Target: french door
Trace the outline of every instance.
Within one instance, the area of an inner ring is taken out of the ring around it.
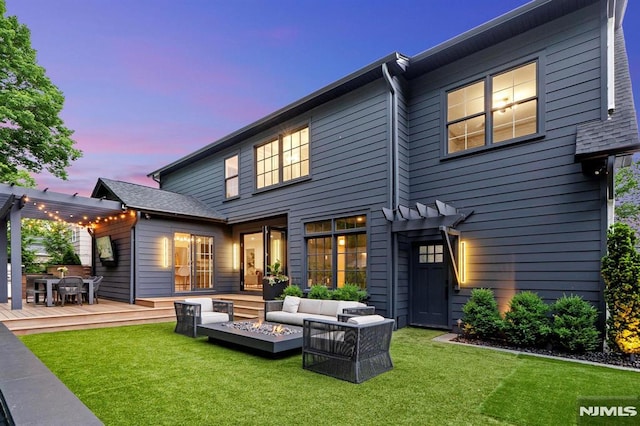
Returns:
[[[287,260],[286,257],[286,229],[280,228],[265,226],[260,231],[241,235],[241,267],[242,289],[248,291],[262,291],[262,279],[269,271],[269,267],[277,262],[280,264],[280,270],[286,273]]]
[[[174,233],[174,286],[175,292],[183,292],[214,289],[214,264],[213,237],[207,236],[184,233]]]

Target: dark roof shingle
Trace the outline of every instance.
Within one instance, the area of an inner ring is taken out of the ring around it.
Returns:
[[[225,222],[226,218],[210,208],[193,196],[181,194],[147,186],[103,178],[99,178],[92,194],[94,198],[104,197],[122,202],[126,207],[146,211],[176,216],[190,217]]]
[[[576,156],[580,158],[589,158],[598,157],[610,154],[622,154],[635,152],[640,150],[640,141],[638,135],[638,127],[633,98],[632,88],[624,37],[622,28],[617,28],[615,37],[615,110],[607,121],[594,121],[578,125],[576,143]]]

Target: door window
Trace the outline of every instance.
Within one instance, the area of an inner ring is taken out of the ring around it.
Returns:
[[[431,244],[427,245],[419,245],[419,255],[418,259],[419,263],[441,263],[444,261],[443,248],[443,244]]]

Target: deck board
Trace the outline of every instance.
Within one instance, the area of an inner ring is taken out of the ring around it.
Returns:
[[[0,303],[0,322],[4,323],[14,334],[26,334],[66,330],[71,330],[159,322],[175,321],[174,300],[183,300],[189,297],[155,298],[137,301],[135,305],[101,298],[99,303],[91,305],[87,304],[80,305],[68,303],[63,307],[59,306],[47,307],[43,304],[26,303],[23,299],[23,308],[19,310],[11,310],[11,303]],[[262,298],[254,296],[234,295],[216,295],[215,297],[234,301],[234,306],[241,307],[243,303],[251,302],[257,306],[263,305]],[[239,309],[240,315],[245,318],[255,317],[253,313],[246,314],[243,310]]]

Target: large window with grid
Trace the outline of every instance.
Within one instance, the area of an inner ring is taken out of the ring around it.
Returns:
[[[539,133],[538,118],[538,63],[534,61],[497,73],[488,75],[481,79],[446,93],[446,149],[448,154],[461,152]]]
[[[300,178],[309,175],[309,128],[305,127],[290,133],[280,135],[275,139],[256,147],[255,151],[256,157],[256,188],[259,189]]]
[[[357,215],[307,223],[305,224],[307,273],[307,282],[308,286],[320,284],[332,288],[341,287],[346,284],[354,284],[365,290],[367,281],[367,248],[366,215]]]

